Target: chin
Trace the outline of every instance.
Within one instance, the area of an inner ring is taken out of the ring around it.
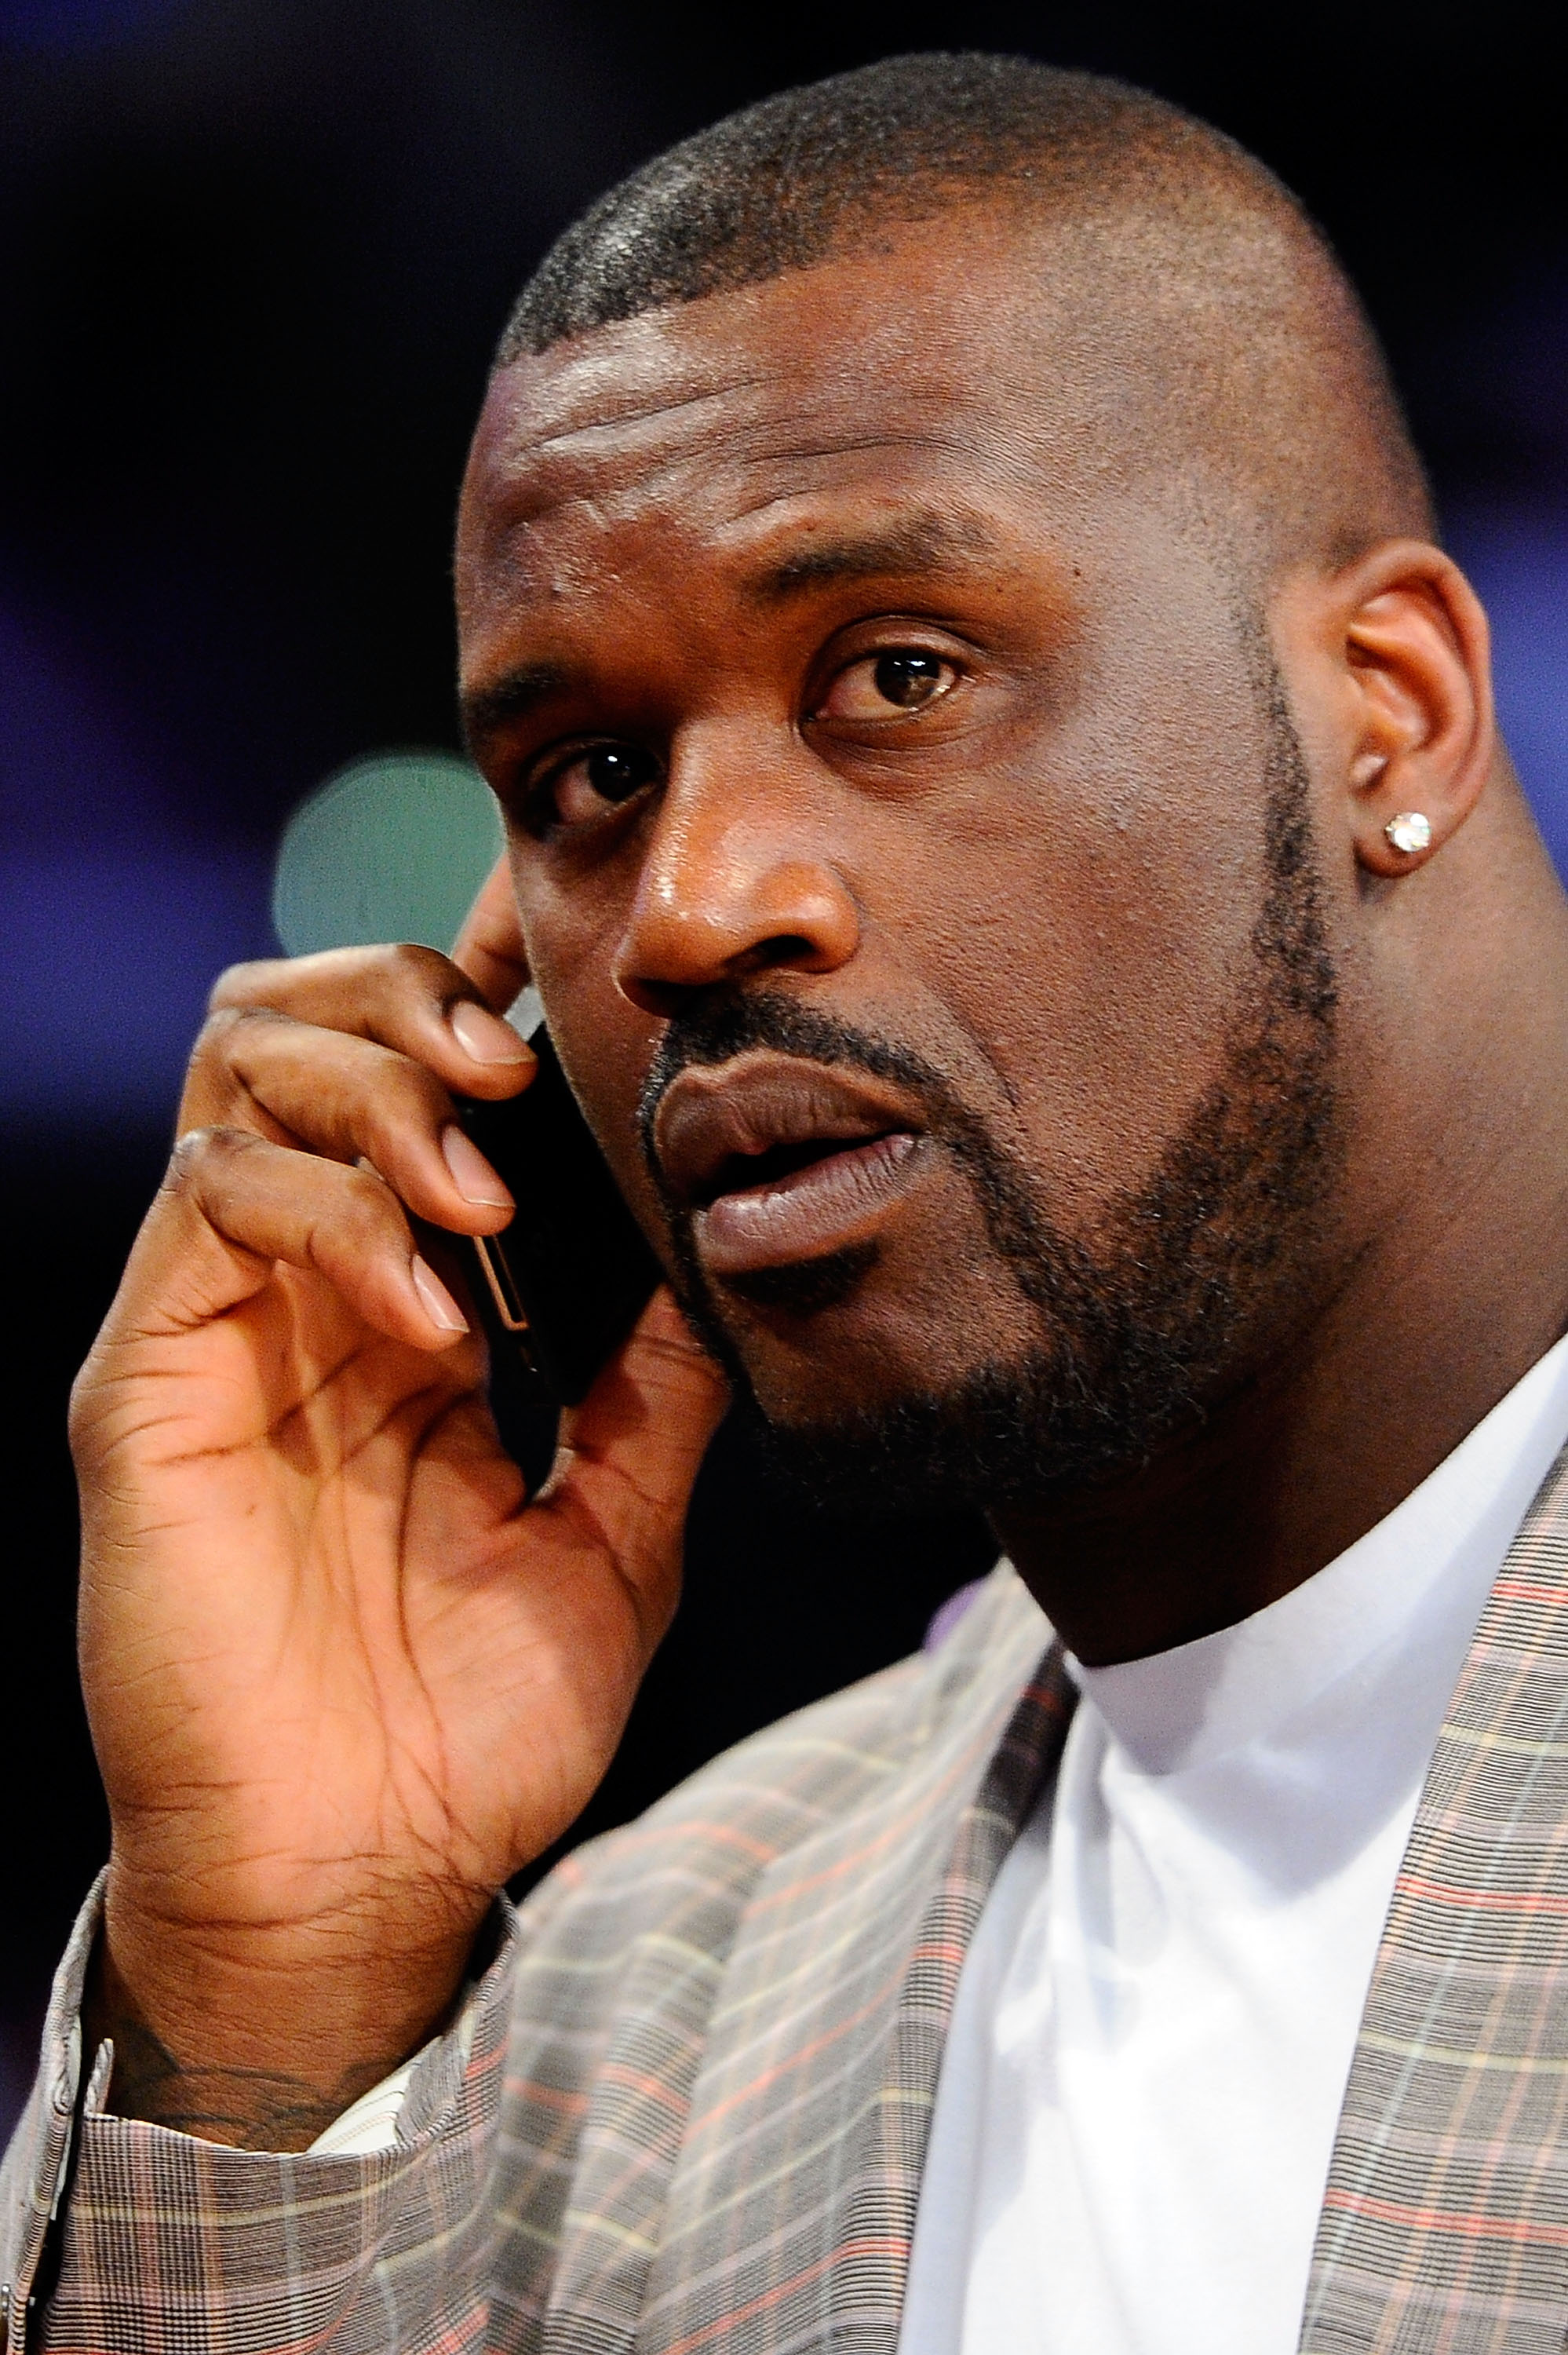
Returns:
[[[729,1373],[738,1412],[754,1428],[775,1468],[821,1508],[864,1518],[897,1518],[913,1512],[977,1509],[989,1516],[1046,1508],[1140,1474],[1198,1411],[1182,1372],[1158,1347],[1093,1365],[1073,1337],[1040,1319],[989,1314],[990,1298],[959,1292],[961,1316],[935,1315],[927,1297],[912,1303],[873,1276],[828,1305],[806,1306],[804,1286],[790,1306],[730,1304],[716,1320],[705,1301],[692,1320]]]
[[[871,1243],[794,1264],[757,1270],[704,1289],[694,1323],[740,1392],[753,1400],[768,1424],[783,1433],[844,1433],[847,1444],[875,1444],[875,1435],[916,1398],[962,1395],[995,1355],[999,1341],[1015,1364],[1038,1342],[1033,1321],[1015,1301],[995,1300],[990,1288],[959,1284],[910,1286],[900,1262]],[[958,1301],[971,1309],[979,1298],[983,1314],[955,1316]]]
[[[955,1420],[952,1399],[911,1391],[901,1397],[885,1397],[875,1407],[847,1402],[836,1412],[821,1399],[815,1413],[802,1414],[758,1398],[754,1390],[737,1391],[736,1412],[755,1435],[772,1471],[811,1505],[842,1517],[874,1521],[971,1508],[984,1510],[1000,1501],[992,1448],[974,1445],[975,1434],[961,1412]]]
[[[1034,1487],[1037,1469],[1032,1419],[1041,1391],[1037,1333],[1022,1337],[1014,1353],[1001,1359],[979,1337],[942,1328],[929,1300],[903,1300],[847,1253],[774,1271],[704,1295],[686,1310],[695,1330],[729,1375],[737,1413],[755,1433],[774,1470],[821,1508],[872,1520],[916,1511],[991,1507],[1020,1485]]]
[[[880,1256],[875,1243],[864,1243],[807,1261],[761,1268],[726,1278],[721,1289],[726,1295],[754,1308],[775,1311],[797,1322],[847,1305],[862,1288]]]

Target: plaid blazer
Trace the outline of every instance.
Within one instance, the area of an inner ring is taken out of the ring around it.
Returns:
[[[962,1956],[1001,1860],[1058,1755],[1073,1696],[1039,1613],[1005,1564],[940,1647],[788,1721],[716,1762],[630,1828],[578,1852],[514,1915],[477,1994],[471,2048],[449,2037],[416,2070],[393,2150],[369,2158],[249,2155],[102,2114],[100,2065],[70,2131],[75,2079],[69,2040],[93,1918],[86,1914],[58,1978],[37,2091],[6,2162],[5,2271],[22,2297],[65,2172],[59,2278],[34,2342],[73,2350],[359,2355],[525,2350],[549,2355],[894,2355],[935,2083]],[[1305,2355],[1563,2355],[1568,2302],[1568,1455],[1549,1477],[1499,1577],[1438,1741],[1372,1979],[1325,2195],[1300,2345]]]

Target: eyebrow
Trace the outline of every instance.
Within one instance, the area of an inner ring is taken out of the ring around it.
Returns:
[[[823,584],[899,574],[966,569],[998,553],[999,541],[977,518],[956,519],[935,513],[908,516],[883,527],[815,540],[763,569],[745,587],[748,602],[764,606],[775,605]],[[477,754],[489,740],[532,715],[541,705],[569,689],[573,675],[559,662],[524,662],[461,697],[460,712],[463,738],[471,753]]]
[[[998,541],[977,519],[927,514],[908,517],[877,529],[817,540],[761,570],[747,588],[749,601],[763,605],[775,604],[821,584],[894,574],[966,569],[998,553]]]
[[[460,717],[464,741],[472,752],[493,736],[529,715],[543,703],[564,691],[570,683],[568,672],[560,665],[550,661],[520,664],[482,687],[463,693],[460,699]]]

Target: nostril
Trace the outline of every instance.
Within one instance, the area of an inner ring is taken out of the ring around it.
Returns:
[[[727,975],[733,978],[744,978],[770,969],[787,969],[809,963],[814,964],[820,963],[819,946],[802,933],[776,935],[750,946],[727,960]]]
[[[617,970],[614,978],[620,994],[641,1010],[662,1019],[671,1018],[696,995],[718,986],[746,980],[771,971],[825,969],[821,945],[803,933],[781,933],[763,939],[728,955],[715,958],[711,970],[686,979],[657,978],[651,975]]]
[[[702,986],[655,981],[641,976],[619,974],[615,977],[615,987],[626,1000],[640,1010],[662,1020],[670,1019],[694,996],[698,994]]]

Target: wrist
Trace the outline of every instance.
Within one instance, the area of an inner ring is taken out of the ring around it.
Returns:
[[[107,2036],[116,2050],[108,2105],[119,2115],[147,2119],[209,2140],[273,2150],[302,2150],[350,2104],[397,2067],[442,2027],[463,1981],[477,1923],[452,1924],[422,1945],[376,1943],[352,1914],[263,1926],[168,1920],[141,1908],[110,1874],[103,1930],[89,1982],[83,2017],[90,2051]]]

